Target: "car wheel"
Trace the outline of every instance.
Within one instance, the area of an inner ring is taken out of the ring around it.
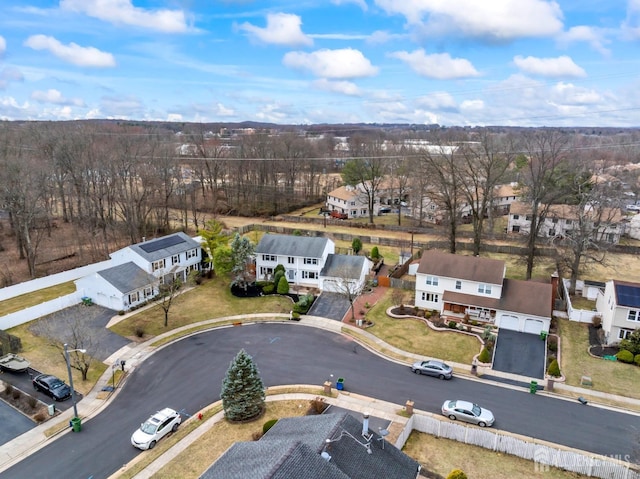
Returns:
[[[451,413],[448,417],[450,418],[448,419],[455,420],[456,420],[456,416],[452,414]]]
[[[480,422],[479,421],[478,426],[483,427],[487,426],[486,425],[486,423],[482,422]]]
[[[442,374],[441,374],[437,377],[441,380],[444,380],[445,378],[446,377]]]
[[[176,432],[178,430],[179,424],[180,423],[175,423],[172,428],[172,432]]]
[[[417,369],[413,369],[413,372],[416,374],[421,374],[421,371]]]
[[[156,444],[156,440],[152,441],[149,445],[148,449],[150,450],[154,448]]]

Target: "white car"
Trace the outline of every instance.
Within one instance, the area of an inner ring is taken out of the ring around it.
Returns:
[[[441,410],[442,414],[452,420],[459,420],[475,424],[481,427],[492,426],[495,420],[493,414],[490,410],[483,408],[476,404],[468,401],[456,400],[446,400],[442,406]]]
[[[153,415],[136,430],[131,437],[131,441],[132,445],[142,450],[153,449],[158,441],[171,432],[175,432],[178,428],[182,420],[180,414],[176,411],[170,408],[164,408]]]

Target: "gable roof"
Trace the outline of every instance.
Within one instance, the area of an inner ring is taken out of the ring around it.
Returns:
[[[138,266],[132,261],[103,270],[96,273],[122,293],[127,293],[137,289],[144,288],[159,281],[156,277],[148,273]]]
[[[286,256],[320,258],[325,250],[327,244],[329,240],[327,238],[286,235],[265,234],[260,241],[255,250],[256,254],[269,254]]]
[[[635,308],[640,308],[640,284],[638,283],[620,281],[614,280],[613,284],[616,297],[616,304],[619,306]]]
[[[373,434],[370,441],[371,454],[367,452],[366,440],[362,435],[362,424],[348,413],[338,413],[281,419],[258,441],[253,442],[237,443],[225,452],[200,478],[205,479],[326,479],[369,479],[374,476],[389,479],[415,479],[420,468],[417,462],[388,443],[384,447],[381,438]]]
[[[200,244],[183,232],[179,232],[159,238],[139,243],[129,246],[129,248],[148,261],[152,262],[191,250],[196,248],[200,248]]]
[[[435,276],[466,280],[490,284],[502,285],[505,269],[505,261],[474,256],[462,255],[441,252],[433,250],[428,250],[423,254],[418,268],[417,273],[426,274]]]
[[[328,193],[328,196],[343,200],[348,201],[357,196],[358,196],[358,192],[353,187],[341,186]]]
[[[363,256],[333,254],[329,254],[320,275],[326,277],[336,277],[346,279],[360,279],[366,261],[369,261]]]
[[[552,288],[551,284],[534,281],[529,281],[510,279],[505,279],[503,284],[502,297],[500,301],[500,309],[508,311],[534,315],[547,318],[552,316]]]

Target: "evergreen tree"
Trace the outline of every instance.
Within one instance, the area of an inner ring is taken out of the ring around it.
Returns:
[[[283,275],[282,275],[279,280],[277,284],[277,293],[283,295],[285,295],[289,293],[289,284],[285,276]]]
[[[223,381],[221,396],[226,418],[231,421],[244,421],[259,417],[263,412],[265,405],[265,396],[264,385],[252,357],[242,348],[231,363]]]

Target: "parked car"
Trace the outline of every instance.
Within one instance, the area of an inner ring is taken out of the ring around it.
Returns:
[[[35,389],[44,393],[51,397],[56,401],[62,401],[69,398],[71,395],[71,389],[68,385],[58,378],[54,376],[46,374],[41,374],[34,377],[32,380],[33,385]]]
[[[435,360],[416,361],[411,367],[412,371],[417,374],[422,374],[437,377],[440,379],[451,379],[453,372],[452,367],[441,361]]]
[[[137,429],[131,437],[131,441],[132,445],[142,450],[153,449],[158,441],[171,432],[175,432],[178,428],[181,422],[181,417],[178,412],[170,408],[164,408],[154,414]]]
[[[460,400],[448,400],[443,403],[441,411],[443,415],[453,420],[459,420],[475,424],[481,427],[492,426],[495,420],[493,414],[490,410],[483,408],[476,404],[471,402]]]
[[[348,219],[348,214],[346,213],[342,213],[337,210],[333,210],[330,214],[331,217],[339,219]]]

